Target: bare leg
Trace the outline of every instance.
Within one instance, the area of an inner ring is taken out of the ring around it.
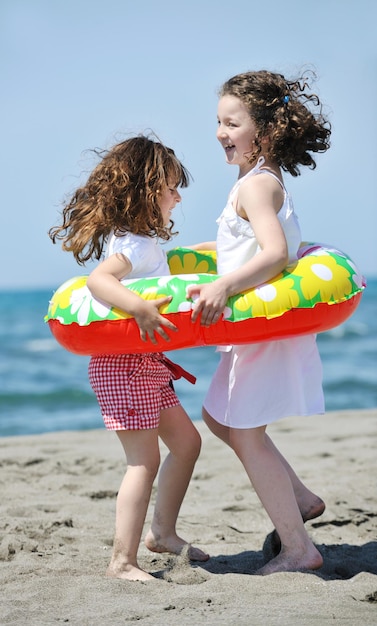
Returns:
[[[322,499],[307,488],[300,480],[286,460],[275,446],[266,433],[271,448],[279,456],[281,461],[284,465],[291,479],[292,484],[297,502],[304,522],[314,519],[322,515],[325,509],[325,504]],[[281,543],[279,535],[276,529],[268,536],[269,545],[273,555],[275,556],[281,551]]]
[[[200,435],[181,405],[161,411],[159,435],[170,450],[160,470],[157,495],[154,513],[150,529],[145,538],[145,544],[150,551],[157,552],[169,552],[180,555],[184,547],[188,546],[186,541],[176,534],[176,523],[180,508],[191,478],[195,463],[200,453],[201,443]],[[202,561],[208,560],[209,556],[198,548],[189,545],[188,555],[191,560]]]
[[[276,453],[265,433],[265,427],[249,429],[231,429],[229,434],[231,446],[243,464],[256,492],[274,525],[281,539],[282,547],[280,553],[257,572],[262,575],[282,571],[297,571],[305,569],[316,569],[322,566],[322,556],[311,541],[305,529],[301,514],[296,499],[290,475],[280,455]]]
[[[270,448],[279,458],[289,475],[295,495],[298,506],[304,522],[319,516],[325,511],[325,504],[321,498],[309,490],[302,482],[287,461],[276,447],[268,435],[265,433],[266,443]],[[203,407],[203,419],[209,428],[214,434],[228,445],[231,446],[230,439],[230,428],[220,424],[213,419]]]
[[[112,558],[106,572],[107,576],[131,580],[155,580],[151,575],[140,568],[137,561],[137,555],[144,523],[151,494],[152,485],[158,470],[160,460],[158,442],[158,429],[127,431],[118,431],[117,434],[124,448],[127,459],[127,470],[117,496],[115,534]]]
[[[212,433],[220,439],[230,447],[231,447],[230,438],[230,428],[219,423],[215,420],[212,417],[206,410],[203,406],[202,410],[202,414],[203,420]]]
[[[322,499],[307,488],[302,482],[287,461],[276,447],[266,432],[266,440],[272,451],[278,456],[285,467],[290,477],[295,494],[296,499],[304,522],[319,516],[325,511],[325,504]]]

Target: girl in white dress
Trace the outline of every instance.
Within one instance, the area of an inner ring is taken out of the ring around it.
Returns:
[[[316,167],[311,152],[324,152],[329,148],[330,126],[321,113],[321,106],[317,96],[308,93],[308,87],[304,80],[288,81],[281,75],[265,71],[239,74],[226,82],[219,93],[217,137],[224,149],[227,163],[239,167],[239,177],[229,196],[227,204],[218,221],[217,241],[192,246],[197,249],[215,247],[217,251],[219,279],[214,283],[190,289],[189,296],[197,297],[192,320],[200,316],[202,325],[208,326],[218,320],[229,297],[271,279],[297,258],[301,235],[291,199],[284,186],[281,169],[297,177],[300,165]],[[276,529],[273,535],[276,556],[257,572],[265,575],[279,571],[293,571],[321,568],[323,558],[310,539],[304,526],[305,521],[319,516],[324,511],[325,503],[302,483],[266,433],[267,424],[287,416],[323,413],[322,369],[314,334],[281,340],[220,348],[221,358],[204,403],[203,418],[212,431],[234,449],[244,466],[250,480]]]

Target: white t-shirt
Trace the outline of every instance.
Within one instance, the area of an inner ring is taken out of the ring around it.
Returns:
[[[106,253],[106,257],[119,253],[123,254],[130,262],[132,266],[132,271],[127,275],[126,279],[143,278],[150,276],[160,276],[169,275],[170,272],[165,251],[162,248],[157,238],[128,233],[119,237],[112,234],[109,239]]]

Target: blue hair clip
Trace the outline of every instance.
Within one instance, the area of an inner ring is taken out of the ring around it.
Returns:
[[[290,98],[290,97],[291,96],[287,95],[283,97],[283,103],[287,104],[289,102]]]

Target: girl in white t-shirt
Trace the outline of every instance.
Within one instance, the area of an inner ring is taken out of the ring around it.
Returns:
[[[115,534],[112,557],[106,575],[131,580],[146,580],[154,578],[138,565],[137,554],[152,489],[160,464],[159,437],[164,441],[170,452],[160,468],[157,497],[151,527],[145,538],[145,544],[152,552],[168,552],[179,554],[185,547],[191,560],[204,561],[210,558],[203,551],[187,544],[176,532],[176,520],[201,448],[201,437],[175,395],[172,380],[182,375],[190,379],[190,375],[160,353],[131,354],[92,356],[89,367],[89,379],[99,402],[106,428],[116,432],[127,457],[127,470],[117,496]],[[160,238],[166,241],[173,236],[172,211],[181,198],[177,188],[189,185],[189,174],[171,150],[160,143],[140,135],[118,144],[108,151],[99,153],[101,159],[84,185],[77,190],[63,209],[63,224],[49,230],[52,241],[63,240],[63,249],[72,252],[80,265],[91,259],[100,259],[107,241],[107,256],[91,273],[86,284],[94,297],[134,316],[144,342],[156,344],[156,334],[169,342],[169,333],[176,330],[175,326],[158,312],[160,307],[170,301],[169,297],[147,302],[121,284],[122,279],[170,274],[165,253],[159,243]]]

